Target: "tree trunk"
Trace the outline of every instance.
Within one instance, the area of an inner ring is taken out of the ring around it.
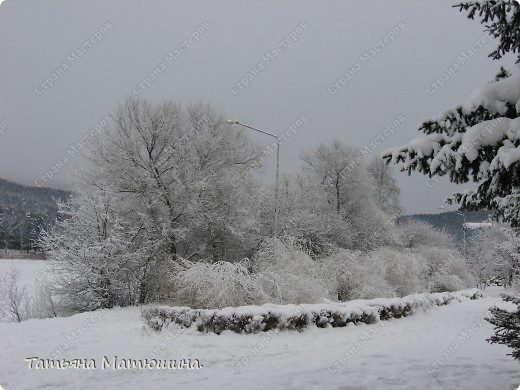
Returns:
[[[340,211],[340,193],[339,178],[336,178],[336,189],[337,207],[337,212],[339,215]]]
[[[144,281],[146,280],[142,280],[139,287],[139,304],[143,304],[146,303],[147,293],[147,283]]]

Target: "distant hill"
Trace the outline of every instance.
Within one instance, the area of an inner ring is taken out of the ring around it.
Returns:
[[[52,225],[55,221],[58,209],[57,204],[57,200],[66,200],[70,197],[71,192],[63,190],[22,185],[0,178],[0,248],[6,248],[24,250],[33,250],[38,249],[35,243],[40,231],[44,228]]]
[[[71,193],[70,191],[43,187],[29,186],[19,184],[0,178],[0,207],[6,206],[11,207],[18,207],[22,206],[25,208],[37,210],[43,210],[50,209],[57,210],[56,201],[58,199],[66,200],[70,197]]]
[[[436,214],[417,214],[404,216],[399,220],[403,221],[413,219],[429,223],[439,230],[444,231],[450,235],[454,236],[457,242],[462,243],[464,236],[463,228],[464,218],[455,212],[443,212]],[[476,223],[489,221],[492,214],[493,213],[485,209],[480,211],[465,211],[463,212],[466,222]],[[474,232],[473,230],[469,229],[466,232],[466,239],[469,239]]]

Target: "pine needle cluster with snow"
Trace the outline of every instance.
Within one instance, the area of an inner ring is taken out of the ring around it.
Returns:
[[[473,180],[480,184],[476,191],[468,190],[454,196],[464,207],[479,206],[495,206],[507,220],[517,220],[516,201],[519,189],[518,176],[518,163],[520,159],[520,78],[520,64],[517,64],[497,80],[478,89],[467,103],[442,113],[438,118],[424,122],[420,129],[428,135],[412,140],[408,144],[388,150],[383,154],[391,161],[403,163],[403,170],[409,171],[416,169],[428,175],[450,175],[451,180],[457,183],[463,183]]]

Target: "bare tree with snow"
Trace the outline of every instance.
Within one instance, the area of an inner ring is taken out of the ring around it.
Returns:
[[[306,163],[305,170],[310,174],[317,185],[317,191],[324,194],[329,210],[334,210],[341,218],[349,223],[355,233],[354,241],[358,248],[366,249],[380,245],[388,241],[391,228],[393,224],[391,220],[393,216],[386,215],[384,211],[377,206],[375,198],[375,186],[371,176],[368,172],[364,161],[360,159],[358,150],[352,147],[344,145],[337,141],[329,145],[322,145],[302,154],[302,159]]]
[[[369,162],[366,169],[373,179],[374,187],[374,198],[377,206],[382,210],[389,215],[398,215],[402,214],[402,210],[400,206],[400,190],[396,180],[391,166],[385,163],[384,160],[378,157]]]
[[[241,186],[235,186],[234,181],[243,169],[254,163],[257,156],[256,149],[245,134],[229,127],[218,112],[207,104],[197,103],[184,107],[179,103],[165,102],[154,105],[143,100],[128,99],[117,110],[113,127],[93,141],[87,156],[91,164],[78,175],[78,184],[75,195],[70,203],[60,205],[62,218],[55,230],[44,233],[43,244],[53,260],[57,260],[58,284],[63,295],[69,298],[71,308],[81,310],[139,303],[160,299],[171,293],[169,284],[175,261],[180,257],[196,260],[211,258],[240,259],[255,241],[246,239],[256,234],[256,220],[251,215],[253,198],[249,192],[249,180],[243,180]]]

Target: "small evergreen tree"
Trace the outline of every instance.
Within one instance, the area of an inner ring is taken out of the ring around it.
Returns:
[[[493,317],[486,320],[495,326],[495,335],[486,340],[491,343],[503,344],[513,349],[513,351],[510,355],[514,358],[520,361],[520,299],[508,294],[501,294],[502,299],[506,302],[510,302],[517,305],[517,309],[516,312],[507,311],[496,306],[490,309]]]
[[[499,61],[507,52],[516,55],[516,64],[506,71],[503,67],[494,80],[475,91],[468,102],[448,110],[439,117],[423,122],[419,129],[425,135],[402,146],[386,151],[384,155],[385,160],[403,164],[402,170],[410,173],[415,170],[430,176],[448,176],[453,183],[462,184],[472,181],[478,184],[478,188],[453,194],[448,203],[456,202],[465,210],[494,209],[497,217],[516,227],[520,225],[520,5],[514,0],[485,0],[478,2],[466,2],[455,6],[461,11],[467,11],[471,20],[478,14],[487,33],[498,40],[498,47],[488,56]],[[493,318],[489,321],[495,325],[496,334],[488,341],[507,345],[513,349],[513,357],[520,360],[520,299],[507,296],[502,299],[519,304],[519,310],[513,314],[499,308],[492,308]],[[511,276],[519,272],[516,264]]]

